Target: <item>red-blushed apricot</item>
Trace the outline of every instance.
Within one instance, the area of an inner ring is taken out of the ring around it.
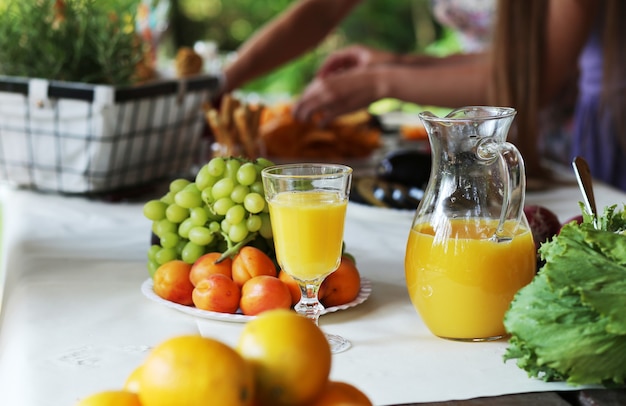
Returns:
[[[299,302],[302,296],[300,288],[296,280],[288,274],[283,270],[280,270],[278,276],[278,277],[288,288],[290,292],[292,299],[292,307]]]
[[[173,260],[160,265],[153,277],[153,290],[160,298],[184,305],[193,305],[192,292],[194,288],[193,284],[189,280],[191,265],[181,260]]]
[[[232,278],[238,286],[243,286],[244,283],[250,279],[257,276],[264,275],[275,277],[277,276],[277,270],[275,265],[269,256],[259,249],[251,246],[244,246],[235,256],[232,265]]]
[[[236,285],[232,279],[222,274],[213,274],[199,281],[192,293],[193,304],[199,309],[224,313],[235,313],[238,309],[241,296],[240,288]]]
[[[356,299],[360,291],[360,274],[354,262],[343,255],[340,265],[337,270],[326,277],[321,286],[319,295],[320,301],[325,307],[329,307],[336,306],[348,303]]]
[[[203,255],[194,262],[191,267],[190,278],[191,283],[196,286],[199,281],[213,274],[223,274],[232,280],[232,258],[227,257],[219,263],[215,262],[223,255],[219,252],[212,252]]]
[[[240,304],[241,311],[246,315],[257,315],[265,311],[275,309],[290,309],[292,300],[288,287],[280,280],[276,276],[260,275],[250,279],[242,285]]]

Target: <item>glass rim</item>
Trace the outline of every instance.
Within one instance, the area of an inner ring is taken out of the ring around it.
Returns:
[[[349,175],[353,173],[353,168],[344,164],[324,163],[290,163],[288,164],[278,164],[266,167],[261,172],[262,176],[278,178],[292,178],[296,177],[301,178],[317,178],[336,177],[339,175]],[[281,173],[277,171],[287,171],[295,169],[319,169],[324,168],[333,169],[329,172],[314,172],[309,173],[305,172],[299,173]]]

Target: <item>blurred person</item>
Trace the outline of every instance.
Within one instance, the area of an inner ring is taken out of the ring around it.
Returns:
[[[541,165],[539,122],[540,111],[560,94],[578,70],[580,75],[576,105],[571,156],[582,155],[589,163],[594,177],[626,191],[626,106],[623,99],[626,80],[625,30],[626,2],[618,0],[533,0],[522,2],[501,0],[497,6],[492,45],[484,52],[438,58],[418,56],[404,56],[391,61],[374,50],[358,49],[359,60],[385,62],[345,66],[332,61],[333,56],[322,66],[320,73],[306,89],[295,108],[295,115],[304,121],[314,113],[324,115],[328,121],[339,114],[366,106],[380,98],[391,97],[419,104],[457,107],[465,105],[484,104],[513,106],[519,111],[510,137],[524,155],[529,176],[535,179],[545,179],[546,172]]]

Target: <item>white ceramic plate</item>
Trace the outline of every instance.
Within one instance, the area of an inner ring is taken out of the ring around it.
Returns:
[[[142,283],[141,288],[142,293],[149,299],[165,306],[196,317],[207,319],[231,322],[238,322],[242,323],[253,319],[257,316],[250,316],[239,313],[231,314],[203,310],[190,306],[181,305],[164,299],[158,296],[153,289],[153,280],[149,278]],[[371,282],[368,278],[361,277],[361,286],[359,294],[356,299],[343,305],[330,307],[324,309],[323,314],[344,310],[354,307],[366,301],[372,292]]]

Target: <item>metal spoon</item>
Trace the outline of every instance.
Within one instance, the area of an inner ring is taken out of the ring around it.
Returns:
[[[591,171],[587,162],[584,158],[578,156],[573,159],[572,165],[577,179],[577,181],[584,198],[584,203],[588,213],[593,217],[593,222],[595,227],[598,228],[597,219],[597,209],[593,191]]]

